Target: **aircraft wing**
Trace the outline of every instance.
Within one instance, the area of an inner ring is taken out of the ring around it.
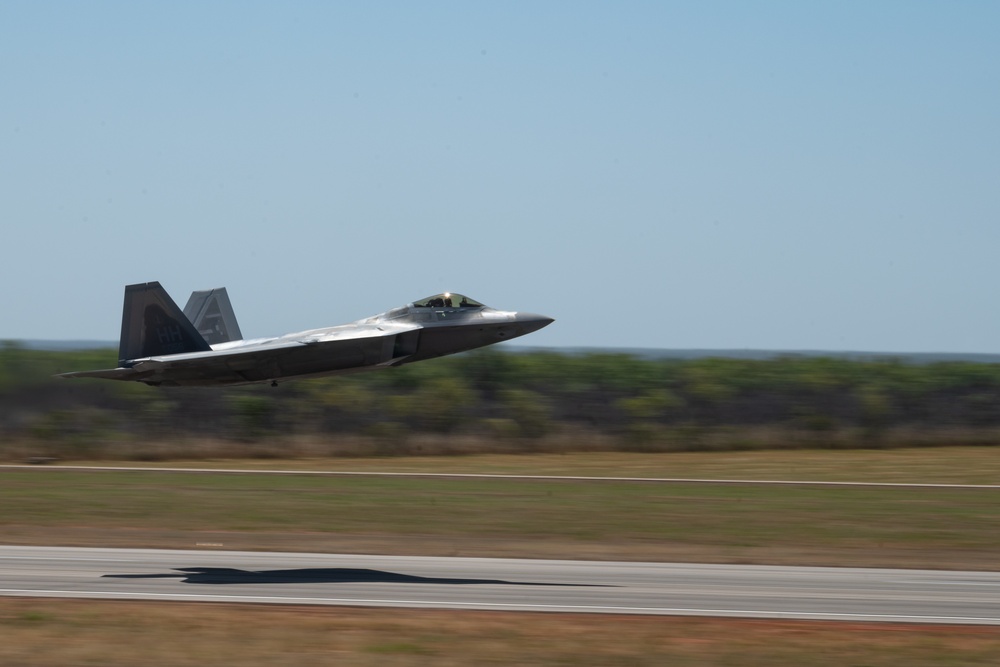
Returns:
[[[218,346],[214,350],[154,356],[133,360],[128,367],[59,374],[63,378],[98,378],[141,381],[157,384],[234,384],[270,381],[274,379],[314,374],[319,367],[321,373],[330,374],[360,368],[395,364],[405,358],[396,344],[396,334],[415,331],[420,326],[404,326],[384,329],[349,327],[310,331],[287,337],[246,341]]]
[[[260,367],[294,349],[307,347],[305,343],[294,341],[238,347],[230,350],[188,353],[150,357],[136,360],[126,367],[62,373],[56,376],[62,378],[92,378],[160,382],[167,382],[179,375],[188,380],[200,378],[222,380],[228,383],[247,381],[244,372]]]
[[[186,382],[203,380],[208,384],[250,382],[266,380],[280,375],[281,359],[297,350],[305,349],[306,345],[297,341],[284,341],[280,343],[254,345],[227,350],[189,353],[151,357],[134,361],[129,370],[145,381],[169,383],[178,380]]]

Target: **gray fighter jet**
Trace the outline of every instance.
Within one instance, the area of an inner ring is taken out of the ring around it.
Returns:
[[[225,288],[193,292],[183,313],[157,281],[126,286],[125,291],[118,368],[64,373],[59,378],[99,378],[141,382],[155,386],[212,386],[260,383],[333,375],[396,366],[478,348],[531,333],[551,323],[554,319],[533,313],[498,311],[457,293],[438,294],[353,323],[270,338],[243,340]]]

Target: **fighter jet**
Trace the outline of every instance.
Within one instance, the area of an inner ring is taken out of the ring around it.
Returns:
[[[482,347],[531,333],[551,323],[554,319],[538,314],[495,310],[459,293],[441,293],[353,323],[283,335],[279,337],[243,340],[225,287],[192,293],[183,313],[157,281],[125,286],[118,368],[62,373],[61,378],[97,378],[140,382],[154,386],[213,386],[267,383],[387,368]]]

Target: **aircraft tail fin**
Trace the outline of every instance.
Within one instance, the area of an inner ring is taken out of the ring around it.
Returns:
[[[139,358],[211,350],[210,346],[158,282],[151,282],[125,286],[125,291],[119,355],[119,365],[124,366],[127,361]]]
[[[243,339],[242,335],[233,309],[225,287],[193,292],[184,308],[183,313],[191,322],[202,337],[211,345]]]

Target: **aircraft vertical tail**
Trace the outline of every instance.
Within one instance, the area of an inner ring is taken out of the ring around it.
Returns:
[[[192,323],[201,336],[211,345],[227,342],[241,340],[242,336],[237,320],[225,287],[193,292],[184,308],[183,313]]]
[[[130,360],[146,357],[211,350],[210,346],[158,282],[151,282],[125,286],[125,290],[119,356],[119,366],[124,366]]]

